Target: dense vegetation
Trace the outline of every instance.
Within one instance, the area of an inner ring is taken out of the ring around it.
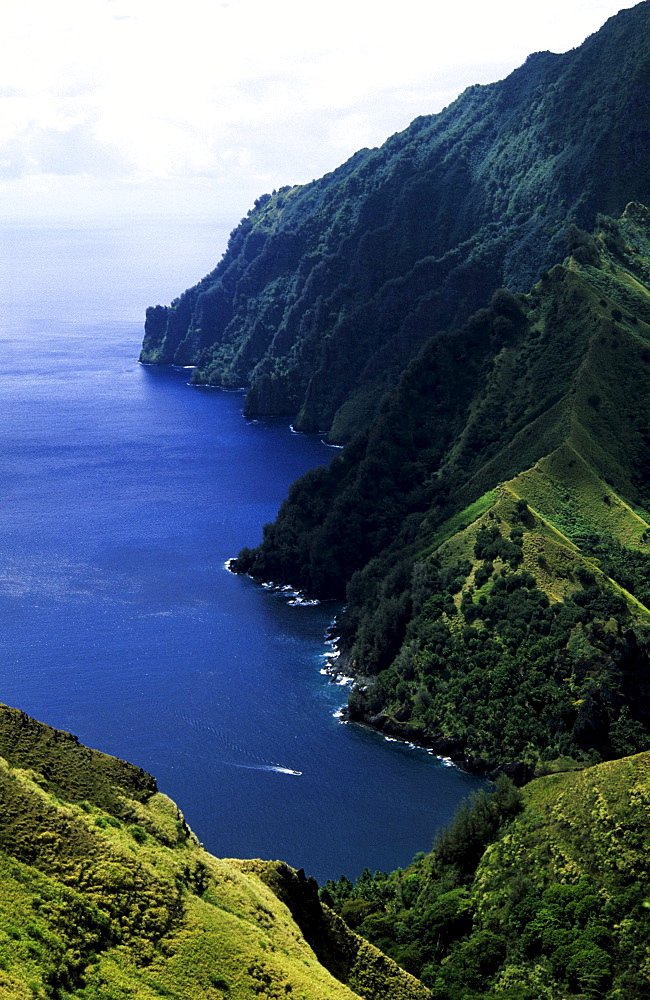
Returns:
[[[526,297],[501,290],[458,331],[432,338],[410,364],[369,431],[358,436],[328,467],[313,471],[294,485],[274,524],[266,526],[261,548],[241,552],[234,567],[261,579],[283,580],[320,597],[346,597],[347,607],[338,624],[346,667],[358,677],[350,699],[350,716],[429,744],[477,768],[509,767],[522,778],[559,756],[591,762],[649,748],[650,699],[648,582],[650,569],[649,521],[644,511],[650,499],[650,212],[632,204],[618,223],[602,216],[596,236],[570,230],[571,258],[545,275]]]
[[[646,99],[650,68],[650,2],[620,12],[577,49],[562,55],[539,52],[501,83],[471,87],[441,114],[421,117],[378,149],[361,151],[335,171],[309,184],[264,195],[232,234],[227,251],[214,271],[168,306],[149,309],[141,360],[150,363],[196,364],[195,381],[248,388],[247,414],[297,414],[295,425],[302,430],[330,429],[331,440],[344,441],[369,423],[386,388],[393,386],[405,365],[431,335],[461,323],[501,285],[525,291],[543,270],[562,258],[567,223],[592,228],[598,211],[618,215],[630,199],[650,202],[650,165],[646,154],[650,129],[650,107]]]
[[[110,1000],[299,998],[303,1000],[579,1000],[645,1000],[650,982],[650,928],[644,907],[650,898],[650,752],[583,770],[550,774],[518,790],[505,775],[498,778],[493,792],[475,794],[437,838],[432,853],[419,855],[409,867],[389,874],[365,871],[354,885],[345,876],[322,887],[280,862],[218,860],[203,851],[175,806],[140,769],[81,746],[74,736],[51,729],[18,711],[0,705],[0,873],[0,996],[9,1000]]]
[[[376,1000],[426,1000],[426,989],[350,931],[342,921],[318,902],[316,882],[278,862],[223,862],[209,855],[197,842],[174,803],[156,791],[154,780],[140,769],[81,746],[73,736],[52,729],[15,710],[0,705],[0,997],[7,1000],[112,1000],[174,998],[178,1000],[250,1000],[257,997],[309,1000]]]
[[[476,794],[437,838],[432,853],[419,855],[409,867],[389,874],[365,871],[354,884],[344,877],[318,888],[315,881],[279,862],[218,860],[203,851],[175,806],[142,770],[81,746],[73,736],[53,730],[15,710],[0,706],[0,873],[0,996],[9,1000],[154,1000],[161,997],[203,1000],[267,998],[405,1000],[646,1000],[650,986],[650,929],[646,908],[650,895],[650,753],[536,779],[520,791],[502,774],[491,793]]]
[[[432,853],[391,874],[364,872],[354,885],[346,878],[326,883],[320,894],[354,928],[430,986],[433,1000],[646,1000],[650,986],[650,926],[645,905],[650,896],[649,831],[647,813],[650,790],[650,753],[574,773],[562,773],[536,780],[519,793],[503,776],[490,796],[482,792],[460,810],[450,827],[438,838]]]
[[[462,1000],[644,1000],[650,992],[650,833],[650,645],[650,211],[650,102],[650,4],[649,0],[621,12],[579,48],[562,56],[538,52],[502,83],[470,88],[442,114],[418,119],[378,150],[362,150],[339,169],[312,184],[265,194],[231,235],[226,254],[213,272],[170,304],[148,310],[141,361],[196,365],[193,381],[247,389],[246,413],[294,415],[299,430],[325,429],[346,447],[333,463],[298,480],[257,550],[242,550],[232,568],[347,603],[338,623],[342,666],[355,675],[348,716],[434,747],[473,769],[498,775],[494,791],[468,802],[433,847],[405,870],[329,882],[322,888],[279,862],[221,862],[203,852],[178,812],[143,771],[94,752],[10,709],[0,708],[0,997],[103,1000],[279,997]]]

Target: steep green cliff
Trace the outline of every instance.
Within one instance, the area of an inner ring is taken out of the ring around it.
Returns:
[[[620,12],[578,48],[563,55],[536,53],[502,83],[471,87],[441,114],[419,118],[377,150],[362,150],[335,171],[314,182],[263,196],[231,235],[227,251],[213,272],[171,304],[148,309],[141,361],[197,365],[194,380],[227,387],[247,386],[247,414],[297,414],[296,427],[305,430],[329,429],[332,440],[347,441],[375,415],[381,397],[425,341],[439,330],[460,324],[502,284],[522,292],[547,268],[564,256],[564,233],[569,222],[592,228],[598,211],[616,215],[633,199],[650,202],[650,106],[646,98],[650,75],[650,2]]]
[[[283,580],[320,597],[345,597],[348,606],[339,623],[346,668],[359,678],[350,700],[351,716],[430,744],[478,769],[526,764],[525,773],[561,754],[591,761],[649,748],[650,688],[648,633],[650,598],[650,451],[650,212],[632,203],[618,222],[603,217],[594,238],[574,228],[569,234],[573,256],[544,276],[528,296],[500,291],[458,331],[432,338],[406,370],[396,391],[385,398],[376,422],[325,469],[312,471],[295,484],[259,549],[242,551],[234,567],[261,579]]]
[[[502,782],[493,796],[480,795],[458,813],[451,827],[439,839],[433,852],[405,870],[387,874],[365,872],[354,887],[346,880],[327,883],[322,893],[356,929],[418,975],[431,987],[433,1000],[643,1000],[650,994],[650,871],[649,858],[650,754],[644,753],[575,773],[559,773],[535,780],[518,797]]]
[[[224,861],[212,857],[199,844],[173,802],[157,791],[154,780],[140,769],[80,745],[76,738],[41,724],[18,711],[0,705],[0,997],[15,1000],[83,998],[87,1000],[156,1000],[161,997],[203,1000],[267,998],[425,1000],[429,992],[369,944],[352,933],[338,916],[320,905],[314,881],[280,863]]]

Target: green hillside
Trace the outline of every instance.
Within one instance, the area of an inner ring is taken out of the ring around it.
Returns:
[[[217,860],[202,850],[178,812],[142,771],[94,752],[10,709],[0,709],[0,766],[5,822],[0,825],[0,997],[154,998],[363,997],[372,1000],[646,1000],[650,992],[650,267],[650,0],[622,11],[580,47],[566,54],[536,53],[503,82],[470,88],[441,114],[419,118],[377,150],[364,150],[317,182],[264,195],[235,230],[216,269],[170,304],[147,310],[142,363],[195,365],[194,382],[246,388],[246,415],[291,414],[298,430],[323,430],[346,447],[330,463],[298,479],[257,549],[243,549],[230,568],[345,604],[336,624],[340,669],[354,677],[346,717],[426,746],[496,783],[460,809],[450,828],[406,870],[317,885],[280,862]]]
[[[425,1000],[428,991],[346,927],[342,920],[319,904],[316,883],[280,862],[245,862],[216,860],[201,847],[173,802],[157,791],[154,780],[140,769],[80,745],[74,737],[41,724],[18,711],[0,705],[0,997],[15,1000],[83,998],[87,1000],[157,1000],[162,997],[184,1000],[250,1000],[264,998]]]
[[[644,1000],[650,994],[650,876],[649,853],[650,753],[601,764],[579,773],[559,773],[532,781],[519,795],[502,780],[493,796],[479,795],[459,812],[451,826],[439,839],[433,851],[402,872],[363,874],[354,887],[347,879],[327,883],[321,894],[342,913],[347,922],[425,980],[435,1000]]]
[[[291,414],[299,430],[329,429],[331,440],[347,441],[376,414],[382,396],[426,340],[440,330],[459,325],[501,285],[525,292],[544,269],[564,258],[564,233],[569,223],[592,229],[598,211],[618,215],[631,199],[650,203],[650,165],[646,154],[650,124],[650,109],[646,97],[650,73],[650,2],[620,12],[578,48],[563,55],[536,53],[505,80],[488,86],[471,86],[442,113],[421,117],[378,149],[362,150],[335,171],[312,183],[265,194],[233,231],[225,255],[210,274],[167,306],[148,309],[141,361],[197,365],[194,381],[247,389],[246,414]]]
[[[650,925],[645,906],[650,898],[650,752],[579,771],[549,774],[519,790],[501,776],[492,794],[480,793],[461,808],[430,854],[417,857],[409,868],[389,874],[364,872],[355,885],[344,877],[319,889],[314,880],[278,861],[216,859],[203,850],[176,807],[141,769],[81,746],[75,737],[42,724],[15,710],[0,705],[0,793],[4,820],[0,825],[0,996],[9,1000],[156,1000],[161,997],[204,1000],[273,998],[403,1000],[646,1000],[650,986]]]
[[[524,775],[561,755],[590,762],[650,748],[650,675],[647,668],[650,595],[650,478],[650,212],[632,203],[618,222],[602,217],[595,237],[574,228],[568,233],[573,256],[547,273],[527,296],[500,291],[459,330],[433,338],[407,368],[396,391],[384,399],[377,421],[326,468],[310,472],[294,486],[259,549],[242,551],[234,567],[261,579],[283,580],[320,597],[345,597],[348,606],[339,623],[346,668],[358,677],[350,701],[351,716],[431,745],[480,770],[525,765]]]

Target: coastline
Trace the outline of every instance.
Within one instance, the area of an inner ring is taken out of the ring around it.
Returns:
[[[343,724],[351,723],[371,729],[388,740],[400,742],[414,749],[420,749],[435,756],[446,766],[456,767],[474,776],[493,780],[501,773],[505,773],[518,785],[523,785],[535,776],[531,766],[518,761],[503,765],[491,760],[468,754],[460,742],[444,737],[432,737],[424,729],[399,722],[383,712],[372,715],[363,715],[350,712],[349,702],[337,709],[333,716]],[[331,649],[323,654],[325,664],[320,671],[323,676],[327,676],[331,683],[350,689],[356,684],[363,683],[364,679],[358,676],[350,669],[348,657],[338,645],[340,639],[336,632],[336,616],[327,630],[325,642]],[[313,606],[323,603],[317,599],[310,599],[290,585],[269,581],[262,582],[246,573],[239,573],[231,567],[237,557],[232,557],[224,563],[225,570],[236,576],[245,576],[266,591],[280,594],[286,597],[288,606]]]
[[[429,734],[424,729],[399,722],[382,711],[374,715],[353,713],[347,703],[336,716],[344,723],[352,723],[366,727],[382,735],[385,739],[398,741],[411,747],[421,749],[436,756],[447,766],[454,766],[472,775],[492,780],[503,772],[518,786],[525,784],[535,776],[532,766],[519,761],[504,764],[467,753],[461,742],[445,737],[436,737]],[[337,647],[338,637],[331,637],[328,642],[333,648],[332,652],[323,655],[329,664],[320,671],[329,676],[332,682],[347,686],[364,683],[364,678],[356,676],[349,666],[349,661],[341,649]]]
[[[431,739],[423,731],[410,728],[381,713],[375,716],[358,716],[351,713],[348,704],[344,704],[334,715],[343,724],[351,723],[369,729],[391,742],[399,742],[410,748],[422,750],[436,757],[444,766],[455,767],[475,776],[491,778],[491,771],[496,770],[489,763],[472,758],[459,751],[458,745],[448,741]],[[327,640],[327,644],[333,647],[332,651],[323,655],[327,665],[320,670],[321,674],[330,677],[330,683],[351,688],[358,680],[348,668],[347,656],[337,647],[338,637],[332,637]],[[337,623],[333,620],[332,627]]]
[[[296,589],[289,584],[280,584],[273,581],[266,581],[262,582],[247,573],[241,573],[232,568],[238,557],[230,557],[223,565],[228,572],[235,576],[242,576],[246,577],[265,590],[284,594],[287,598],[291,598],[287,602],[289,606],[317,606],[322,603],[319,599],[313,598],[309,598],[302,592]]]
[[[431,753],[450,766],[455,766],[473,776],[494,780],[501,774],[505,774],[518,786],[522,786],[535,777],[534,767],[521,761],[502,764],[492,760],[468,754],[459,742],[443,737],[433,737],[420,728],[410,727],[381,712],[374,716],[355,715],[346,707],[342,710],[341,721],[350,722],[370,728],[390,739],[394,739],[414,747],[418,747]]]

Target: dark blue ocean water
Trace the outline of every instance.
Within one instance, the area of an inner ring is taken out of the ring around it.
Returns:
[[[271,592],[227,572],[223,564],[244,545],[255,545],[295,477],[333,455],[316,437],[293,435],[286,421],[246,422],[240,394],[188,387],[186,372],[137,365],[145,306],[171,298],[214,266],[225,244],[227,226],[140,223],[95,229],[7,227],[2,237],[0,412],[0,544],[1,700],[79,736],[84,743],[132,761],[153,773],[209,850],[220,856],[281,858],[320,879],[406,865],[416,851],[428,849],[435,831],[479,782],[426,754],[335,718],[346,691],[323,676],[325,636],[335,606],[294,606],[285,593]],[[301,771],[299,776],[271,770],[275,766]]]

